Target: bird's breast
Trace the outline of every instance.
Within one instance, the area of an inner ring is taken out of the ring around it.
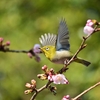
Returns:
[[[56,51],[56,53],[53,58],[52,61],[52,62],[60,64],[64,64],[64,61],[67,59],[68,60],[72,57],[70,52],[68,51]]]

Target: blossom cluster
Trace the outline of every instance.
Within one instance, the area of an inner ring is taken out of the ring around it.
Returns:
[[[36,82],[33,78],[31,81],[31,83],[26,83],[26,85],[25,85],[28,89],[29,90],[25,90],[24,93],[26,94],[33,93],[31,92],[35,91],[36,86]]]
[[[89,35],[93,33],[95,29],[95,25],[97,25],[98,24],[96,20],[92,20],[91,19],[87,20],[87,22],[83,30],[85,34],[88,34]]]
[[[32,49],[31,48],[27,54],[31,59],[34,55],[34,58],[38,63],[41,59],[39,55],[41,53],[40,46],[39,44],[35,44]]]
[[[46,65],[45,64],[42,68],[42,70],[46,73],[44,74],[40,74],[37,76],[42,79],[47,79],[55,84],[68,84],[69,82],[63,74],[58,74],[54,72],[53,68],[50,69],[50,71]],[[42,77],[40,77],[40,76],[41,76]]]
[[[46,73],[40,74],[38,74],[37,77],[42,80],[48,80],[48,82],[52,83],[53,82],[55,84],[68,84],[69,83],[65,76],[62,74],[58,74],[54,72],[53,68],[49,69],[48,68],[45,64],[42,68],[42,70]],[[25,90],[25,94],[27,94],[31,93],[35,91],[37,91],[36,85],[36,81],[34,79],[30,81],[32,82],[30,83],[26,83],[26,85],[25,85],[28,89],[29,90]],[[54,86],[49,85],[48,88],[52,93],[53,91],[54,96],[56,93],[56,87]]]

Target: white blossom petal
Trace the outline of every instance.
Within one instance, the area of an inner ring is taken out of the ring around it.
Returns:
[[[95,29],[89,26],[85,26],[83,32],[84,30],[84,33],[89,35],[89,34],[93,33],[94,30]]]
[[[54,84],[68,84],[69,82],[68,81],[63,74],[59,74],[55,75],[52,75],[52,80]]]

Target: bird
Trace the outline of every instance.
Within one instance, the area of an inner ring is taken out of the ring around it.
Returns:
[[[43,52],[46,57],[47,58],[52,62],[58,64],[66,64],[63,62],[68,61],[73,57],[73,55],[70,51],[69,35],[69,31],[67,26],[65,18],[61,18],[60,22],[59,23],[58,29],[58,33],[57,35],[52,33],[47,33],[46,35],[46,33],[39,38],[40,44],[41,42],[42,47],[40,48],[42,52]],[[82,64],[86,66],[89,66],[91,63],[90,62],[83,59],[79,57],[76,57],[74,61],[75,62]]]

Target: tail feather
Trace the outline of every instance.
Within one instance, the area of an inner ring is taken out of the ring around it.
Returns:
[[[74,61],[80,63],[86,66],[89,66],[91,63],[90,62],[80,58],[78,58]]]

